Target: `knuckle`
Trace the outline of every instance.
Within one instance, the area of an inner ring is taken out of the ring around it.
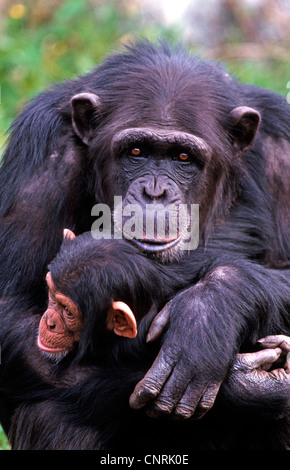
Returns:
[[[159,392],[159,390],[155,382],[147,380],[147,381],[140,384],[140,387],[138,391],[137,392],[138,396],[143,399],[152,399],[156,397]]]
[[[157,402],[159,403],[155,403],[154,407],[154,411],[159,414],[163,414],[167,415],[171,413],[172,409],[172,405],[171,403],[161,402]]]
[[[249,362],[249,358],[248,355],[238,354],[234,363],[232,367],[232,372],[240,372],[251,371],[252,369],[252,367]]]
[[[147,381],[141,381],[136,387],[134,391],[131,396],[129,401],[131,408],[136,409],[138,409],[142,407],[147,403],[151,401],[158,395],[159,391],[155,384],[151,382]]]
[[[211,385],[205,392],[201,398],[198,404],[195,415],[195,419],[199,419],[203,417],[213,406],[215,402],[215,400],[219,387],[219,385]]]
[[[212,407],[214,403],[215,400],[214,397],[213,398],[209,398],[205,399],[202,400],[199,405],[199,409],[203,412],[205,412],[209,411]]]
[[[206,412],[212,408],[214,404],[216,396],[216,392],[215,390],[211,390],[211,392],[206,393],[201,399],[198,407],[200,410]]]
[[[194,413],[195,409],[195,407],[191,407],[184,405],[180,405],[175,409],[175,413],[176,418],[183,420],[189,419]]]

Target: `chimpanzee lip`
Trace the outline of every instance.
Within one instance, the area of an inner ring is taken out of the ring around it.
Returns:
[[[38,335],[38,337],[37,344],[40,349],[46,352],[53,353],[51,354],[55,353],[62,352],[66,350],[66,348],[50,348],[47,346],[43,345]]]
[[[141,251],[149,253],[157,253],[165,251],[175,246],[181,241],[182,237],[181,234],[179,237],[172,239],[168,240],[160,239],[159,240],[153,239],[152,240],[146,239],[142,239],[142,240],[134,238],[131,240]]]

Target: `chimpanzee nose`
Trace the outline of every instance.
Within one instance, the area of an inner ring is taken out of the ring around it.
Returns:
[[[54,309],[49,309],[46,311],[46,315],[45,317],[46,323],[48,330],[56,333],[62,330],[61,326],[59,319],[59,315],[55,314],[56,313],[52,310]]]
[[[153,200],[157,200],[159,202],[166,200],[167,196],[167,191],[168,189],[166,183],[161,180],[161,179],[154,177],[153,177],[149,179],[151,180],[147,180],[143,188],[143,195],[144,199],[148,199],[149,203],[152,203]]]
[[[48,329],[52,331],[53,330],[55,329],[56,325],[56,324],[53,319],[51,315],[47,315],[46,320],[47,325]]]

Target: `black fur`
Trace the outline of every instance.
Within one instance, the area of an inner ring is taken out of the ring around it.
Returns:
[[[72,242],[65,242],[59,254],[49,267],[56,291],[64,293],[75,301],[83,313],[84,325],[79,343],[74,352],[51,368],[51,372],[41,388],[34,388],[22,394],[21,403],[14,416],[10,436],[13,449],[106,449],[123,451],[128,445],[135,450],[156,450],[249,449],[284,448],[287,444],[287,409],[288,389],[265,391],[257,403],[254,399],[243,404],[243,393],[233,394],[230,382],[225,381],[212,411],[202,420],[179,423],[175,421],[153,420],[144,413],[131,410],[128,399],[136,384],[144,375],[151,365],[160,347],[159,341],[146,344],[146,335],[151,322],[159,308],[175,294],[191,284],[202,268],[201,261],[197,255],[191,269],[185,261],[165,266],[150,260],[131,244],[120,240],[95,241],[90,233],[78,237]],[[134,339],[121,338],[106,330],[106,317],[112,298],[128,303],[138,319],[138,336]],[[70,374],[74,377],[73,384],[64,385]],[[49,367],[48,359],[42,358],[42,367]],[[57,377],[61,387],[53,386]],[[249,431],[253,426],[255,430],[254,435]]]
[[[289,302],[290,264],[289,187],[290,109],[285,99],[267,90],[240,84],[230,77],[215,63],[202,61],[190,56],[180,48],[173,49],[163,44],[157,47],[144,43],[111,56],[89,74],[53,87],[35,98],[14,122],[0,172],[0,270],[2,363],[0,385],[1,405],[0,410],[4,427],[8,431],[14,406],[26,383],[29,390],[37,389],[42,381],[33,378],[34,360],[28,352],[29,327],[33,330],[45,306],[46,292],[44,277],[48,264],[55,256],[61,244],[63,228],[70,227],[78,234],[91,229],[91,206],[99,201],[113,205],[113,195],[125,195],[132,182],[133,173],[125,156],[111,154],[111,141],[116,132],[131,127],[161,128],[168,131],[179,130],[201,137],[212,148],[209,165],[193,167],[188,173],[177,170],[167,172],[167,179],[175,183],[184,202],[200,203],[201,225],[201,246],[184,258],[189,271],[193,269],[198,258],[202,264],[192,286],[182,295],[178,294],[173,300],[174,311],[162,348],[163,354],[189,356],[188,375],[197,368],[204,380],[212,380],[224,375],[238,350],[244,347],[249,348],[261,335],[279,333],[289,334]],[[240,157],[234,154],[234,143],[243,137],[233,126],[228,114],[237,106],[251,106],[261,113],[261,122],[253,147]],[[93,137],[87,147],[74,132],[71,123],[71,97],[84,91],[98,94],[103,105],[90,115],[90,133]],[[148,159],[147,172],[152,172],[152,162]]]

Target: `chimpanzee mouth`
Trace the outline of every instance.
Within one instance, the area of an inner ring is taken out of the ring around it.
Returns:
[[[158,253],[169,250],[179,244],[182,238],[182,234],[176,238],[168,240],[162,239],[155,239],[149,240],[150,239],[145,239],[139,240],[141,239],[132,238],[131,241],[142,251],[148,253]]]
[[[47,346],[44,345],[41,341],[39,337],[38,336],[37,343],[38,347],[43,351],[44,351],[51,354],[56,354],[61,353],[67,350],[64,348],[51,348]]]

